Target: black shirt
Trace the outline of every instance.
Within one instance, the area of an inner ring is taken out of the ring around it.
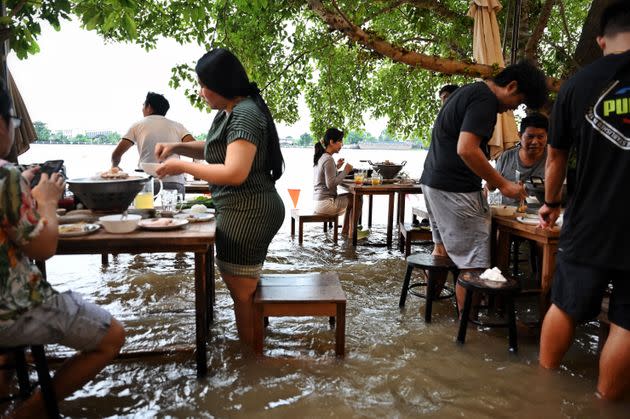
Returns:
[[[472,172],[457,153],[457,147],[459,136],[462,131],[473,133],[482,139],[480,146],[487,156],[487,144],[491,137],[495,126],[499,105],[498,99],[484,82],[477,82],[459,88],[450,96],[440,111],[433,126],[430,148],[426,159],[421,179],[421,183],[431,187],[451,192],[472,192],[481,190],[481,178]]]
[[[566,209],[559,245],[559,254],[570,260],[597,267],[630,270],[630,212],[627,205],[630,188],[630,51],[622,54],[613,54],[605,56],[582,69],[562,86],[553,110],[549,138],[551,147],[568,150],[574,146],[577,157],[575,187]]]

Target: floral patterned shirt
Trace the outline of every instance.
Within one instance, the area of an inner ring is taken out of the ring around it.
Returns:
[[[20,249],[37,236],[45,224],[45,219],[41,218],[36,209],[36,203],[30,192],[30,187],[26,179],[22,177],[21,171],[15,165],[0,159],[0,329],[9,327],[20,315],[56,293],[37,268]]]

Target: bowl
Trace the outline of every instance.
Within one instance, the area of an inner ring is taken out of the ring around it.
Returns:
[[[137,193],[141,191],[144,185],[150,177],[132,176],[128,178],[124,179],[80,178],[67,180],[70,189],[74,194],[87,208],[95,211],[122,212],[126,210],[134,199]]]
[[[146,173],[154,177],[158,177],[157,173],[156,172],[157,168],[159,167],[161,163],[141,163],[140,165],[142,170]]]
[[[102,216],[98,219],[108,233],[117,233],[115,234],[128,233],[134,231],[137,227],[139,222],[142,217],[141,215],[133,214],[123,215],[125,214],[116,214],[112,215]]]
[[[516,206],[504,205],[493,205],[492,204],[491,209],[493,215],[504,216],[513,216],[516,212],[517,208]]]

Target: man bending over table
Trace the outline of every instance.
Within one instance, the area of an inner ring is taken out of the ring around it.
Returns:
[[[518,199],[526,195],[522,185],[507,180],[488,163],[487,144],[491,137],[496,123],[497,114],[516,109],[522,102],[531,108],[538,108],[545,103],[547,96],[546,80],[544,74],[531,63],[523,61],[507,67],[492,78],[460,87],[450,96],[441,109],[433,126],[431,142],[421,179],[422,188],[431,224],[435,246],[433,255],[449,256],[461,270],[484,269],[490,267],[490,244],[491,214],[485,197],[482,192],[481,179],[485,180],[491,187],[499,189],[503,195]],[[465,291],[458,285],[456,291],[459,308],[463,308]],[[444,278],[436,278],[440,291]]]

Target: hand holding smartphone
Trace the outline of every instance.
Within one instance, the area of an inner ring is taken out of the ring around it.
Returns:
[[[42,173],[46,173],[49,176],[56,172],[60,172],[63,167],[64,160],[50,160],[45,162],[41,165],[39,170],[34,177],[31,182],[31,188],[35,187],[39,183]]]

